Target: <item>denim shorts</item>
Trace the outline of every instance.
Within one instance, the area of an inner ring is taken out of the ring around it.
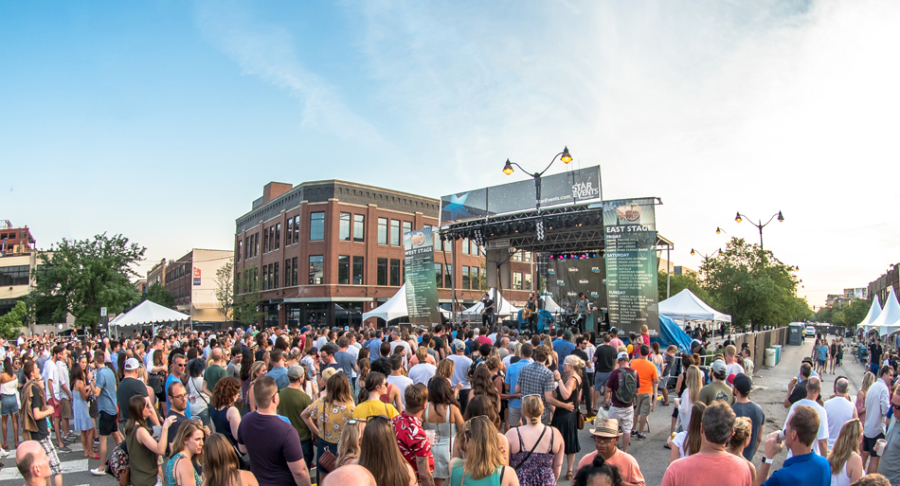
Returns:
[[[0,395],[0,415],[7,416],[19,412],[19,408],[16,395]]]

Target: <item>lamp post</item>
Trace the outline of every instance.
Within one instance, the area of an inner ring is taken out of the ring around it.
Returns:
[[[755,223],[750,220],[747,216],[737,212],[735,219],[736,223],[741,223],[745,217],[747,218],[749,223],[754,226],[758,228],[760,237],[760,246],[764,251],[763,240],[763,228],[773,221],[777,217],[778,222],[783,222],[784,218],[781,211],[775,214],[764,224],[762,222],[760,218],[759,223]]]
[[[548,166],[543,171],[531,173],[522,168],[518,163],[511,162],[508,158],[502,171],[507,175],[511,175],[514,171],[513,164],[523,172],[533,178],[535,182],[536,198],[536,209],[539,214],[540,210],[541,190],[541,176],[546,173],[558,157],[563,163],[567,164],[571,162],[572,159],[566,146],[563,151],[555,155]]]

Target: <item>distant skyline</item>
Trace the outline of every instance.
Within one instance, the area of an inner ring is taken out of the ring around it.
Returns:
[[[786,219],[765,228],[765,247],[787,264],[797,265],[810,305],[823,305],[827,294],[867,285],[900,259],[900,226],[895,222],[900,174],[899,117],[900,3],[883,0],[722,2],[547,1],[543,2],[223,2],[163,0],[144,2],[0,2],[0,219],[29,226],[42,249],[63,238],[82,239],[104,232],[119,233],[148,248],[142,274],[162,258],[177,259],[193,248],[232,249],[236,218],[248,211],[266,183],[341,179],[432,197],[523,179],[500,172],[506,159],[539,171],[566,145],[574,158],[570,168],[557,163],[550,173],[600,164],[606,199],[657,196],[665,203],[657,209],[658,231],[674,242],[673,263],[697,269],[702,259],[688,252],[711,253],[729,240],[714,229],[758,243],[756,228],[733,220],[736,211],[764,221],[781,209]]]

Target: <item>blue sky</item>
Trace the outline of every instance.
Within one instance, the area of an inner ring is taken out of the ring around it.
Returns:
[[[231,248],[235,219],[247,211],[265,183],[339,178],[432,196],[521,179],[499,172],[506,157],[532,169],[541,167],[566,144],[579,166],[601,165],[607,199],[659,195],[665,204],[658,212],[660,231],[676,243],[674,262],[696,268],[700,260],[688,254],[692,246],[705,253],[725,244],[715,227],[755,240],[755,228],[732,221],[736,210],[764,219],[781,209],[787,220],[766,229],[766,247],[791,264],[799,265],[811,303],[821,303],[826,293],[867,284],[897,260],[899,229],[891,216],[899,201],[896,190],[900,96],[897,91],[900,3],[871,0],[815,2],[573,2],[217,2],[2,2],[0,11],[0,218],[30,226],[43,248],[62,238],[85,238],[100,232],[121,233],[147,247],[148,262],[179,257],[193,247]]]

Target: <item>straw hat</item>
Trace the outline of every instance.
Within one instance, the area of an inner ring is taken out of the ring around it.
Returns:
[[[597,417],[594,422],[594,427],[588,431],[593,435],[603,437],[618,437],[624,434],[622,433],[619,428],[618,420],[605,418],[601,417]]]

